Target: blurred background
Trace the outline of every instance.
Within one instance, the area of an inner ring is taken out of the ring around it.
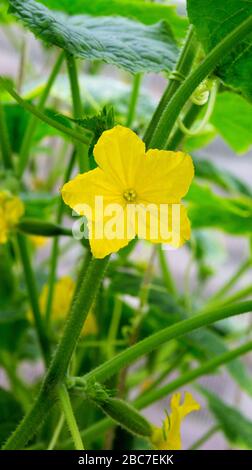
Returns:
[[[10,77],[17,83],[21,94],[26,95],[46,80],[55,56],[55,51],[45,48],[28,32],[21,27],[12,24],[0,27],[0,74]],[[131,86],[131,76],[111,66],[103,65],[99,70],[99,77],[90,76],[91,64],[79,62],[79,67],[82,72],[81,85],[83,99],[88,105],[90,112],[95,111],[108,102],[114,104],[120,116],[128,105]],[[214,273],[204,287],[204,295],[207,300],[232,274],[236,272],[242,261],[248,258],[249,248],[247,240],[242,237],[228,235],[212,229],[210,237],[213,248],[209,256],[209,264]],[[229,171],[251,186],[252,176],[252,152],[237,156],[219,136],[199,152],[194,152],[198,157],[206,159]],[[203,379],[200,382],[213,390],[228,403],[241,410],[247,417],[252,419],[252,401],[245,395],[225,371]],[[187,245],[177,251],[165,252],[178,289],[184,289],[185,283],[189,295],[195,289],[197,276]],[[144,127],[146,115],[150,116],[163,91],[167,81],[165,76],[150,74],[144,77],[138,108],[138,116]],[[56,155],[63,151],[69,153],[68,145],[54,136],[40,143],[39,158],[35,160],[39,177],[33,184],[35,189],[43,187],[44,176],[52,172],[52,154]],[[183,436],[184,448],[188,448],[212,426],[214,421],[204,406],[201,395],[198,400],[202,403],[202,410],[189,416],[184,424],[182,432]],[[51,99],[56,103],[60,103],[60,110],[65,113],[71,112],[71,97],[67,79],[63,68],[62,72],[53,89]],[[168,406],[167,399],[145,410],[146,415],[159,426],[163,418],[163,409]],[[228,449],[229,445],[221,433],[216,431],[210,439],[203,445],[202,449]],[[78,252],[69,249],[59,265],[59,274],[67,274],[78,258]],[[41,373],[41,366],[24,363],[20,371],[28,380],[32,380]],[[150,256],[151,246],[141,242],[134,255],[142,262]],[[231,320],[234,329],[241,330],[250,325],[251,319],[248,314]],[[251,272],[246,272],[234,288],[238,290],[252,282]],[[38,263],[43,263],[51,247],[46,245],[36,256]],[[176,4],[181,15],[185,10],[185,0],[174,0],[171,4]],[[2,369],[0,375],[0,384],[8,389],[8,381]],[[252,373],[252,354],[243,359]],[[52,182],[49,191],[56,194],[58,189]],[[25,66],[20,61],[20,56],[25,62]],[[158,268],[154,260],[154,269]]]

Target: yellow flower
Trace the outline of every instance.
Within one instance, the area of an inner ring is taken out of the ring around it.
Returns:
[[[88,221],[89,236],[92,253],[97,258],[102,258],[111,253],[116,252],[136,236],[158,243],[168,243],[173,246],[178,247],[190,238],[190,225],[185,208],[181,203],[181,198],[187,193],[194,174],[193,164],[190,156],[184,153],[160,150],[150,150],[146,152],[145,145],[137,135],[129,129],[121,126],[117,126],[112,129],[104,132],[98,141],[94,149],[94,156],[99,168],[77,176],[62,187],[62,195],[64,202],[72,208],[78,215],[85,215]],[[174,230],[176,236],[172,236],[173,222],[173,213],[167,217],[167,207],[174,205],[178,208],[177,217],[180,223],[178,228]],[[152,229],[153,225],[158,225],[158,233]],[[98,205],[98,197],[102,199],[102,208],[99,200]]]
[[[0,191],[0,244],[3,244],[7,242],[9,233],[15,226],[24,213],[24,206],[21,200],[7,191]]]
[[[35,235],[30,235],[29,238],[32,243],[33,244],[35,248],[42,248],[46,245],[48,241],[48,237],[41,236]]]
[[[54,292],[52,306],[52,318],[59,320],[65,319],[70,307],[75,288],[75,284],[70,276],[64,276],[57,281],[54,288]],[[49,288],[47,284],[43,286],[40,296],[39,302],[41,311],[45,312],[46,310],[48,295]]]
[[[180,405],[181,397],[181,393],[176,393],[172,396],[171,403],[171,414],[167,416],[163,423],[163,428],[158,428],[154,427],[154,430],[151,439],[151,441],[154,447],[159,450],[177,450],[181,449],[181,437],[180,430],[182,421],[185,417],[187,415],[193,411],[196,411],[200,409],[200,405],[196,402],[190,393],[186,392],[185,395],[184,402]]]
[[[72,301],[73,296],[75,289],[75,283],[70,276],[64,276],[57,281],[55,285],[52,306],[52,316],[54,320],[63,321],[66,317],[69,311]],[[97,325],[95,317],[91,309],[88,315],[83,328],[82,333],[84,335],[97,334]],[[46,310],[48,295],[48,285],[47,284],[43,286],[40,296],[39,301],[40,308],[42,312],[45,312]],[[30,311],[28,317],[32,317],[31,313]]]

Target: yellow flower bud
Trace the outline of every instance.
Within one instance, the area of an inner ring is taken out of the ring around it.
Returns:
[[[0,244],[3,244],[7,242],[9,234],[16,225],[24,213],[24,206],[22,201],[17,197],[13,195],[7,191],[0,191]]]

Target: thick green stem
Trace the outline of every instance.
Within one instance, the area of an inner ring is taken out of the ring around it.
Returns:
[[[197,44],[196,37],[193,26],[190,26],[184,45],[181,51],[179,59],[174,72],[171,74],[169,83],[152,118],[150,123],[146,131],[144,138],[145,143],[149,148],[152,136],[166,106],[180,86],[183,81],[190,71],[196,55],[198,49]]]
[[[139,94],[142,79],[142,75],[137,73],[134,77],[132,91],[130,101],[128,113],[126,124],[127,127],[131,127],[132,124],[134,120],[136,111]]]
[[[217,45],[206,57],[202,63],[195,69],[181,85],[170,101],[168,100],[164,103],[160,119],[147,146],[154,148],[165,148],[168,139],[175,123],[181,111],[185,104],[199,84],[213,71],[227,53],[229,53],[233,46],[237,46],[240,41],[244,40],[244,37],[251,32],[252,24],[252,16],[250,16],[229,34],[220,42]]]
[[[4,167],[7,169],[11,169],[13,168],[12,159],[12,154],[11,147],[10,145],[8,132],[4,110],[2,103],[0,101],[0,144]]]
[[[46,366],[48,364],[50,355],[50,349],[49,342],[47,337],[42,319],[38,302],[38,295],[36,283],[32,269],[28,250],[25,237],[21,234],[17,234],[17,238],[19,249],[20,255],[22,262],[29,297],[35,324],[36,329],[38,336],[40,345],[45,362]]]
[[[39,394],[29,413],[28,413],[4,446],[4,449],[20,449],[24,447],[28,440],[32,438],[39,426],[44,420],[54,404],[57,397],[57,389],[59,385],[63,383],[71,358],[85,321],[103,278],[108,262],[109,256],[101,260],[93,259],[90,264],[88,270],[80,288],[78,295],[72,305],[62,336],[52,360]]]
[[[75,119],[81,119],[83,116],[83,110],[80,91],[79,85],[77,68],[75,58],[71,55],[66,53],[66,56],[68,72],[71,89],[73,106],[73,113]],[[87,145],[84,145],[78,142],[77,141],[76,148],[77,158],[79,162],[80,173],[82,173],[89,170],[88,151]],[[80,132],[82,131],[77,124],[76,129]]]
[[[233,316],[248,312],[252,310],[252,301],[244,302],[235,305],[229,306],[199,314],[164,329],[150,336],[124,351],[87,374],[86,374],[85,379],[91,379],[97,381],[103,381],[107,379],[118,372],[121,368],[134,362],[141,357],[160,347],[160,345],[172,339],[177,338],[185,334],[223,319]]]
[[[84,450],[83,442],[82,441],[78,427],[78,426],[75,419],[70,400],[67,389],[66,388],[64,384],[63,384],[59,386],[58,391],[59,400],[61,405],[62,412],[63,412],[71,434],[75,447],[76,450]]]
[[[19,177],[21,177],[27,165],[32,144],[32,138],[37,127],[38,121],[34,115],[31,116],[26,129],[22,143],[19,156],[19,161],[17,171]],[[58,57],[52,70],[46,85],[40,98],[37,109],[40,111],[42,111],[48,97],[53,84],[60,70],[64,57],[63,51]]]
[[[0,76],[0,86],[8,92],[13,98],[17,102],[25,109],[36,117],[50,126],[55,128],[62,133],[73,139],[78,142],[80,142],[85,145],[89,145],[90,141],[90,137],[88,136],[90,133],[89,130],[87,136],[87,131],[82,128],[82,133],[78,132],[75,130],[62,124],[54,119],[51,118],[42,112],[36,107],[30,104],[21,98],[21,96],[16,93],[9,83]]]

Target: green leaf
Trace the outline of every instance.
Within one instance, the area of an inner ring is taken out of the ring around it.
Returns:
[[[95,16],[108,16],[117,15],[135,19],[146,25],[154,24],[162,20],[167,21],[172,29],[175,35],[180,38],[184,38],[186,29],[188,23],[186,18],[178,15],[174,6],[162,5],[150,2],[151,1],[123,0],[94,0],[90,1],[76,0],[38,0],[50,9],[63,11],[71,15],[84,14]]]
[[[196,177],[201,179],[210,181],[226,191],[236,193],[240,193],[250,197],[252,197],[252,192],[250,188],[241,180],[227,170],[223,169],[216,165],[211,161],[200,158],[194,156],[193,160],[194,160],[195,169]]]
[[[19,154],[25,131],[29,122],[29,113],[20,106],[16,104],[6,104],[4,108],[9,136],[9,140],[11,144],[12,150],[13,152]],[[51,136],[63,135],[58,130],[52,127],[41,121],[39,121],[36,126],[36,130],[33,137],[33,144],[36,144],[46,137]],[[68,127],[68,128],[72,126],[68,119],[63,116],[58,114],[55,110],[49,109],[45,109],[44,112],[46,115],[55,120]]]
[[[241,199],[234,198],[222,197],[214,193],[210,187],[200,185],[196,183],[193,183],[185,199],[189,202],[189,208],[188,212],[193,228],[205,228],[207,227],[219,229],[234,235],[251,235],[252,229],[252,209],[251,202],[246,202]]]
[[[38,37],[48,43],[58,46],[76,57],[92,60],[100,60],[115,65],[133,73],[171,71],[175,64],[177,58],[178,50],[167,22],[161,22],[155,25],[147,26],[137,22],[120,17],[94,17],[81,15],[77,16],[69,16],[64,13],[53,11],[33,0],[9,0],[11,12],[19,19]]]
[[[236,409],[232,407],[227,405],[218,397],[211,392],[205,389],[200,388],[200,390],[208,400],[209,407],[212,412],[220,425],[222,430],[227,438],[234,446],[242,448],[252,449],[252,421],[251,421]]]
[[[10,18],[7,12],[8,8],[8,5],[7,0],[0,0],[0,23],[1,23],[5,24],[10,22]]]
[[[0,389],[0,413],[1,417],[0,424],[0,445],[4,442],[10,434],[15,428],[18,423],[21,419],[23,415],[21,406],[19,404],[12,395],[12,394],[1,388]]]
[[[211,119],[212,123],[224,139],[233,150],[238,153],[243,153],[247,152],[252,144],[252,105],[240,96],[234,93],[225,92],[218,95],[213,113]]]
[[[206,52],[211,50],[228,34],[232,31],[252,14],[252,2],[247,0],[210,0],[202,2],[202,0],[187,0],[188,13],[190,21],[195,27],[199,40],[201,41]],[[221,63],[216,70],[216,74],[226,83],[242,93],[246,97],[251,100],[252,98],[252,86],[251,82],[252,68],[252,35],[249,35],[241,42],[228,54],[224,57]]]

